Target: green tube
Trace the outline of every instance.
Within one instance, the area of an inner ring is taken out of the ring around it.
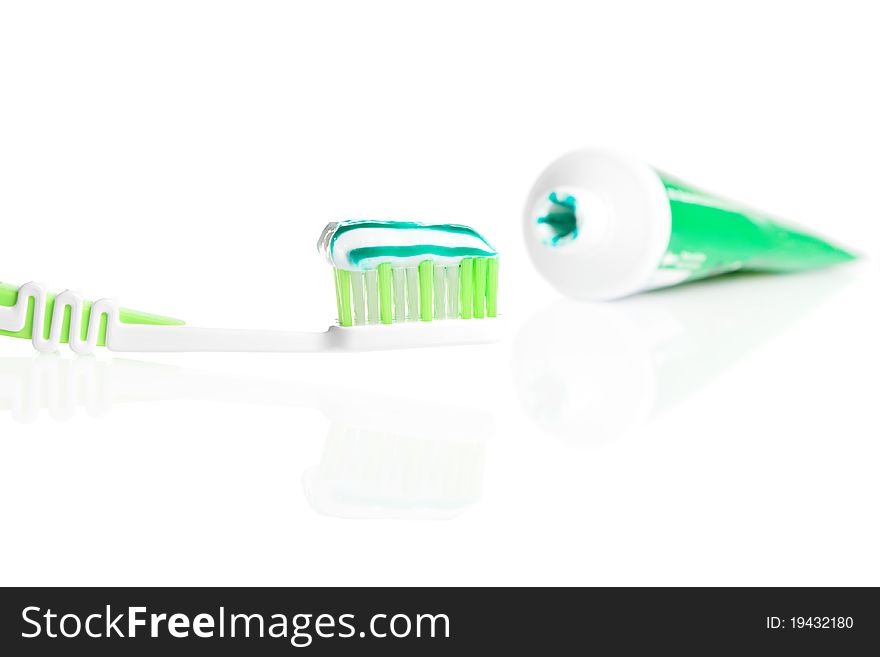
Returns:
[[[762,213],[700,191],[670,176],[658,172],[667,194],[671,211],[672,227],[669,243],[660,269],[682,273],[682,280],[693,280],[732,270],[744,270],[774,272],[792,272],[819,268],[855,259],[853,254],[819,237],[789,226]]]
[[[545,277],[566,295],[584,299],[612,299],[647,290],[674,285],[734,271],[793,272],[819,268],[855,259],[852,253],[824,239],[747,206],[698,189],[642,163],[613,153],[589,150],[570,153],[550,165],[535,184],[525,209],[526,241],[533,260]]]

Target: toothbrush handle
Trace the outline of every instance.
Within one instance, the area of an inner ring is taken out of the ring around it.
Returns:
[[[107,343],[109,350],[119,352],[272,352],[276,353],[313,352],[326,351],[330,348],[329,331],[312,333],[280,331],[148,326],[118,324],[112,327]]]
[[[107,347],[112,351],[145,352],[272,352],[277,353],[380,350],[490,343],[499,341],[499,320],[494,318],[477,321],[451,321],[417,322],[349,327],[331,326],[327,331],[314,333],[258,330],[239,330],[169,326],[151,326],[114,323],[108,327]]]

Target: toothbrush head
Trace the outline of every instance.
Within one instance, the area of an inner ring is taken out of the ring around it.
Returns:
[[[319,240],[318,248],[333,267],[339,323],[343,327],[452,319],[477,319],[497,317],[498,254],[485,238],[472,228],[455,224],[424,224],[413,222],[350,220],[327,224]]]

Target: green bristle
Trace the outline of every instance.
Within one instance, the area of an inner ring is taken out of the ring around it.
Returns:
[[[378,274],[377,270],[368,270],[364,272],[365,295],[367,314],[367,320],[369,324],[379,324],[379,293]]]
[[[406,321],[418,321],[419,295],[418,268],[407,267],[405,271],[406,303]]]
[[[365,325],[367,322],[367,311],[365,281],[365,272],[361,271],[349,271],[351,293],[352,311],[352,317],[354,325]]]
[[[394,322],[402,322],[406,321],[406,273],[404,268],[391,268],[392,275],[393,291],[392,295],[393,299],[393,310],[394,314],[393,319]]]
[[[394,268],[391,263],[382,263],[375,270],[363,271],[334,270],[336,298],[339,324],[345,327],[370,323],[390,324],[415,319],[419,321],[432,321],[436,319],[471,319],[497,316],[498,258],[471,257],[462,259],[457,266],[436,265],[432,260],[426,260],[411,268]],[[414,287],[410,290],[409,280],[412,275]]]
[[[337,318],[341,325],[343,313],[341,295],[339,284],[339,278],[340,272],[337,268],[333,268],[333,275],[334,285],[337,307]]]
[[[384,324],[388,324],[392,323],[392,269],[390,263],[381,263],[378,268],[378,290],[380,309],[380,321]]]
[[[484,318],[485,314],[486,291],[487,275],[487,258],[475,258],[474,267],[474,291],[473,295],[474,299],[474,303],[473,314],[474,318]]]
[[[419,313],[421,321],[432,321],[433,317],[433,263],[429,260],[425,260],[420,263],[418,267],[419,277]]]
[[[352,320],[351,291],[350,271],[336,269],[336,283],[337,303],[339,312],[338,317],[340,325],[345,326],[352,326]]]
[[[462,319],[469,319],[472,317],[473,301],[473,280],[474,258],[463,258],[460,264],[460,277],[459,282],[460,304],[460,315]]]
[[[497,317],[497,296],[498,274],[498,257],[489,259],[488,258],[487,269],[486,308],[488,317]]]
[[[447,296],[446,277],[446,267],[442,265],[433,265],[433,300],[434,318],[442,320],[447,318],[446,309]]]

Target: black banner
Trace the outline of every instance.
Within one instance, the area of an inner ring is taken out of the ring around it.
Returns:
[[[252,655],[315,654],[363,654],[406,655],[467,654],[475,650],[514,651],[518,654],[572,654],[581,650],[602,649],[626,654],[647,649],[678,654],[714,654],[733,650],[766,651],[781,654],[859,654],[880,647],[880,600],[876,589],[804,588],[547,589],[543,588],[471,589],[379,588],[295,589],[215,588],[189,589],[147,588],[3,589],[0,610],[0,654],[17,655],[242,654]]]

